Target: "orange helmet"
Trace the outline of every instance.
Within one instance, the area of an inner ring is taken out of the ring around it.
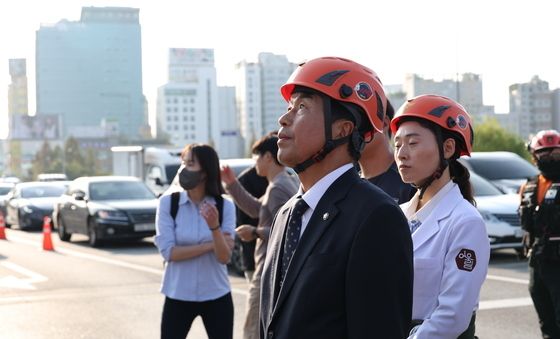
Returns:
[[[555,130],[542,130],[537,133],[531,140],[528,146],[528,150],[532,153],[541,150],[549,148],[555,148],[560,147],[560,133]]]
[[[443,129],[453,132],[460,137],[458,148],[460,155],[470,155],[473,143],[473,132],[471,118],[462,105],[446,97],[435,95],[421,95],[407,101],[396,113],[391,122],[390,126],[392,133],[396,133],[400,120],[406,117],[415,117],[427,120],[439,125]]]
[[[289,101],[294,89],[298,85],[310,88],[320,92],[336,100],[356,104],[364,110],[375,130],[382,132],[387,100],[380,79],[374,71],[353,61],[337,57],[321,57],[302,63],[292,74],[286,83],[281,88],[281,92],[285,100]]]

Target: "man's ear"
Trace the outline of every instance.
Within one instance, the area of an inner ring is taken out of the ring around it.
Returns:
[[[444,158],[447,159],[451,158],[455,152],[456,146],[456,144],[455,139],[451,138],[447,138],[443,143],[443,146]]]
[[[351,134],[354,128],[354,124],[352,121],[344,119],[340,119],[336,121],[335,121],[332,126],[332,131],[333,139],[338,139],[344,137],[345,137]]]

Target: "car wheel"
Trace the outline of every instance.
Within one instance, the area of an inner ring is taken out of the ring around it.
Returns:
[[[232,251],[231,259],[229,265],[230,269],[236,274],[240,276],[243,276],[244,274],[242,258],[242,250],[241,241],[237,236],[234,243],[234,247]]]
[[[91,247],[98,247],[102,244],[98,236],[97,231],[97,227],[95,221],[91,218],[88,222],[88,235],[89,239],[88,242]]]
[[[71,235],[73,234],[67,232],[66,228],[64,224],[63,219],[60,215],[58,218],[58,225],[57,232],[59,236],[60,240],[65,241],[70,241]]]

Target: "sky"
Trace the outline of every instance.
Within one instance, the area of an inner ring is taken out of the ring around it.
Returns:
[[[539,0],[527,1],[455,0],[345,0],[230,0],[178,1],[162,0],[112,1],[52,0],[48,1],[9,0],[0,2],[0,93],[0,138],[7,137],[7,94],[10,81],[8,63],[9,58],[27,58],[30,115],[35,113],[35,34],[41,24],[55,23],[63,19],[79,21],[82,6],[118,6],[139,8],[142,34],[143,90],[147,98],[151,117],[155,114],[157,89],[167,81],[168,48],[214,48],[218,85],[233,85],[232,75],[235,64],[243,60],[256,61],[259,51],[286,55],[291,62],[298,62],[320,56],[337,56],[349,58],[372,68],[386,85],[403,83],[406,73],[416,73],[427,78],[453,78],[457,74],[468,72],[482,74],[484,103],[496,106],[496,113],[508,112],[508,88],[510,84],[528,82],[535,75],[549,82],[551,90],[560,86],[560,47],[558,43],[560,31],[560,7],[555,1]]]

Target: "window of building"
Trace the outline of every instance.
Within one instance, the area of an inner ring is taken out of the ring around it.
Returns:
[[[173,119],[176,123],[179,119],[178,120],[178,116],[177,116],[172,117],[175,119]]]

